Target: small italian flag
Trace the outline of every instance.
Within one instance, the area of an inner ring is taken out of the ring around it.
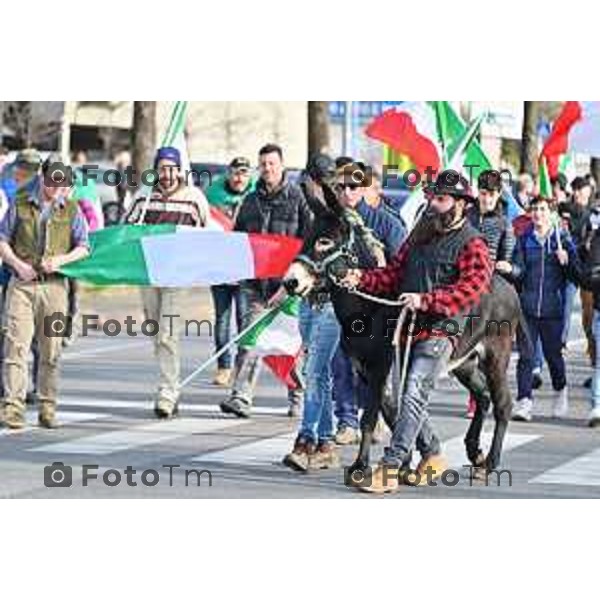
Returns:
[[[90,235],[91,252],[89,257],[65,266],[60,270],[66,276],[83,280],[95,285],[123,285],[173,287],[189,287],[231,283],[249,279],[279,278],[283,276],[300,249],[303,240],[279,235],[221,231],[163,224],[159,225],[128,225],[103,229]]]
[[[237,342],[240,346],[262,357],[264,361],[274,374],[290,388],[295,389],[299,384],[291,375],[293,368],[302,349],[302,343],[298,323],[298,316],[300,299],[296,297],[288,297],[282,304],[262,319]]]

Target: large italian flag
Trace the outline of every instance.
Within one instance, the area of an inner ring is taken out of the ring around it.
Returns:
[[[300,299],[296,297],[289,297],[275,310],[261,320],[239,340],[238,344],[243,347],[262,357],[264,361],[275,374],[280,379],[290,388],[297,388],[297,383],[291,376],[291,372],[302,349],[302,342],[298,325],[298,314]]]
[[[428,167],[438,172],[442,163],[441,156],[441,150],[438,140],[436,125],[436,116],[433,107],[426,102],[405,102],[395,108],[390,109],[384,112],[368,124],[365,131],[366,135],[387,145],[399,154],[407,156],[418,171],[423,174]]]
[[[60,271],[65,275],[97,285],[126,285],[172,287],[187,287],[235,282],[247,279],[261,279],[282,277],[302,246],[302,240],[285,236],[199,229],[167,225],[127,225],[108,228],[91,234],[91,252],[89,257],[63,267]]]
[[[546,160],[550,177],[556,177],[559,171],[560,158],[565,154],[571,152],[586,154],[595,157],[600,157],[600,102],[596,101],[585,102],[573,101],[567,101],[553,125],[552,130],[545,143],[541,154]]]

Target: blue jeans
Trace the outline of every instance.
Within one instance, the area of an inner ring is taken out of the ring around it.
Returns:
[[[355,375],[351,361],[340,344],[334,357],[333,364],[333,398],[335,415],[338,429],[345,426],[347,427],[358,428],[358,409],[364,409],[369,399],[368,394],[368,387],[364,381],[359,376]]]
[[[304,376],[306,383],[303,416],[299,436],[315,443],[330,441],[334,436],[333,425],[332,390],[333,384],[332,362],[339,343],[340,333],[340,326],[330,302],[321,307],[311,306],[304,300],[300,306],[299,317],[299,327],[306,353],[304,364]]]
[[[600,352],[596,351],[592,388],[592,408],[600,408]],[[600,348],[600,311],[594,310],[592,329],[597,350]]]
[[[385,449],[383,463],[395,467],[406,465],[410,458],[412,450],[416,447],[423,458],[441,452],[441,444],[432,427],[428,409],[430,394],[438,378],[452,353],[452,346],[449,339],[439,337],[415,342],[411,349],[405,386],[399,405],[399,414],[394,429],[389,447]]]
[[[239,286],[235,285],[217,285],[211,287],[215,314],[215,345],[217,353],[222,348],[229,343],[231,334],[231,328],[232,306],[235,301],[235,314],[238,331],[241,331],[243,318],[242,305],[240,298]],[[229,369],[232,365],[232,355],[231,351],[227,351],[218,358],[218,367],[224,369]]]
[[[531,346],[518,328],[517,332],[517,339],[519,356],[517,367],[518,399],[532,398],[532,377],[535,359],[535,347],[541,341],[542,350],[549,369],[553,388],[557,391],[562,390],[566,384],[566,374],[564,358],[562,354],[562,334],[564,322],[562,318],[550,319],[533,317],[525,314]]]

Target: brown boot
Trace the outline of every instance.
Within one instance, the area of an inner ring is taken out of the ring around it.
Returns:
[[[332,441],[328,441],[326,442],[320,442],[317,447],[315,453],[310,456],[309,464],[309,468],[317,470],[319,469],[338,468],[340,465],[340,460],[336,448],[336,444]]]
[[[434,454],[422,459],[418,465],[416,470],[419,474],[421,478],[415,478],[419,481],[415,485],[421,486],[428,485],[428,481],[433,481],[439,478],[443,475],[444,471],[448,469],[449,464],[446,458],[441,454]],[[429,468],[429,476],[427,471]]]
[[[283,460],[284,465],[294,470],[304,472],[308,470],[312,456],[315,452],[315,447],[314,443],[302,437],[298,437],[295,442],[292,452],[286,455]]]
[[[359,430],[349,426],[344,425],[340,427],[335,436],[335,440],[336,444],[341,445],[352,445],[360,443],[360,434]]]
[[[59,424],[56,418],[56,401],[41,400],[39,406],[38,421],[38,425],[43,428],[52,429],[58,428]]]
[[[231,368],[218,368],[213,379],[213,384],[222,387],[228,387],[230,383],[232,372]]]
[[[370,478],[357,486],[360,491],[367,493],[378,494],[382,494],[394,492],[400,488],[399,477],[399,468],[383,464],[379,464],[370,474]]]
[[[23,429],[26,425],[25,412],[25,404],[22,402],[12,402],[10,403],[5,403],[2,418],[4,424],[7,428],[15,430]]]

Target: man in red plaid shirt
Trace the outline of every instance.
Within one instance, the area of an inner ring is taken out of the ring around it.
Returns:
[[[447,467],[447,462],[441,453],[440,440],[434,432],[428,412],[429,397],[436,381],[452,353],[452,340],[457,334],[457,328],[463,331],[471,309],[479,305],[482,294],[489,292],[493,268],[486,243],[478,231],[471,226],[465,217],[465,205],[471,198],[467,181],[452,170],[441,173],[429,192],[429,206],[396,256],[387,267],[367,271],[351,270],[345,278],[345,282],[371,294],[399,298],[402,304],[418,314],[409,361],[406,382],[400,402],[400,411],[390,443],[379,466],[373,471],[370,484],[360,487],[362,491],[377,493],[393,491],[398,487],[400,478],[408,467],[412,450],[415,446],[422,456],[417,470],[421,484],[426,484],[441,476]]]

